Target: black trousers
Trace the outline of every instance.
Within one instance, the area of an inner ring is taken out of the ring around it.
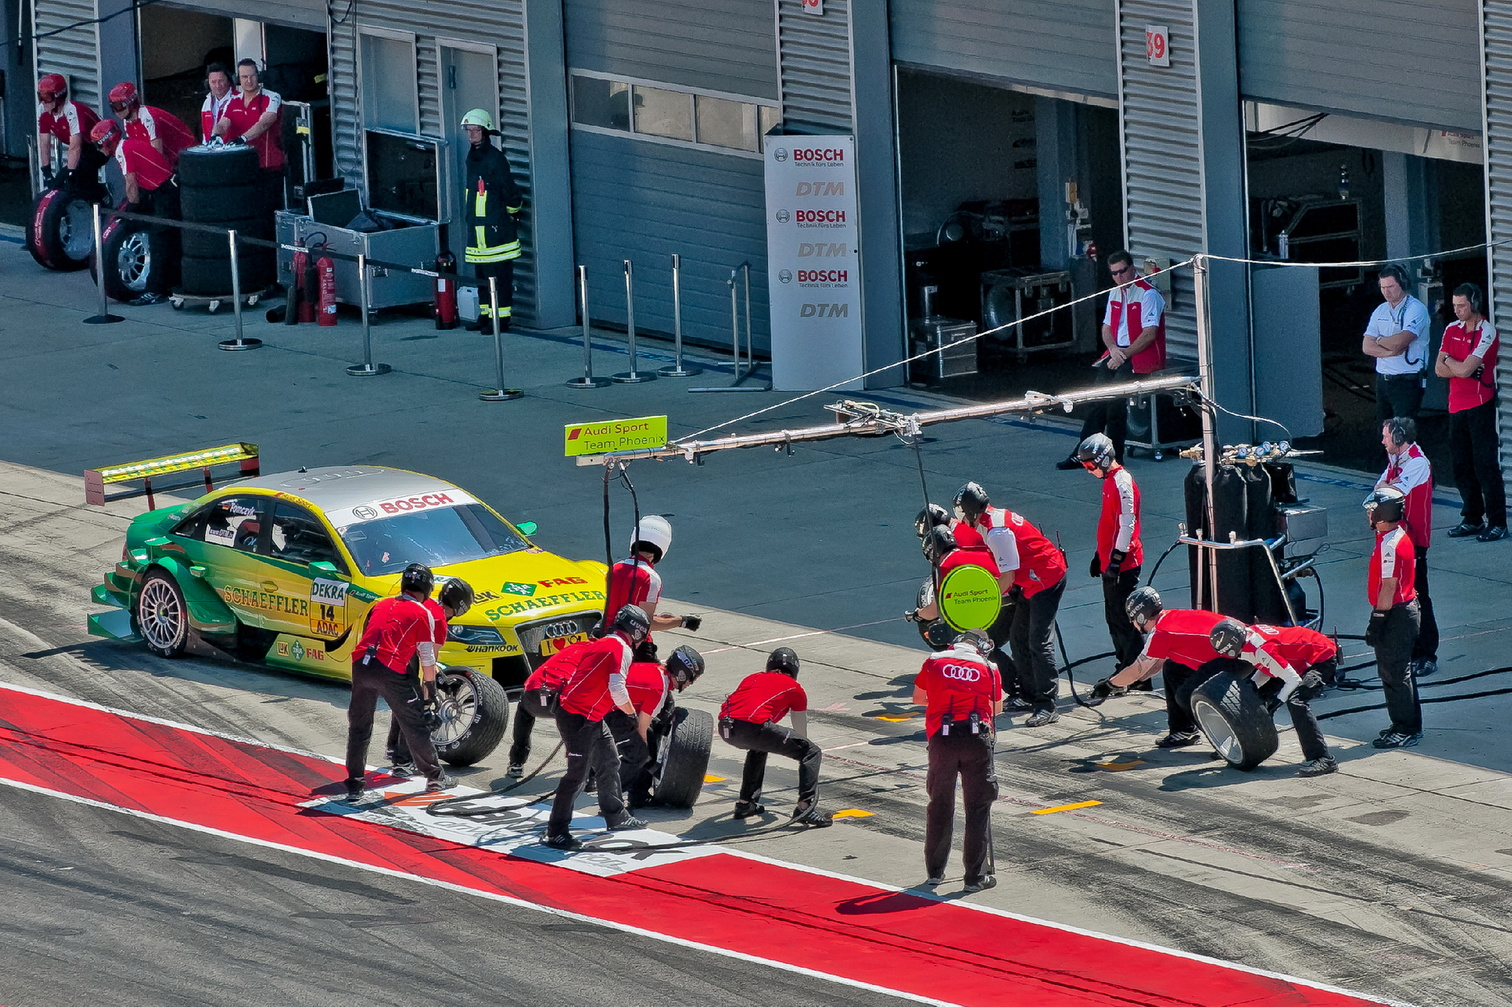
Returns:
[[[1328,758],[1329,750],[1317,718],[1309,703],[1322,694],[1326,686],[1332,684],[1336,676],[1338,658],[1333,658],[1303,671],[1301,684],[1288,698],[1286,703],[1304,758],[1309,761]]]
[[[525,690],[515,708],[512,729],[512,743],[507,757],[510,765],[522,765],[529,756],[531,749],[531,739],[537,719],[552,719],[554,706],[554,696],[543,703],[543,690]]]
[[[1013,657],[1021,694],[1036,712],[1054,710],[1058,690],[1058,674],[1053,642],[1053,628],[1061,598],[1065,591],[1066,579],[1063,575],[1060,581],[1028,598],[1020,598],[1016,606],[1011,634]]]
[[[1168,720],[1168,730],[1173,733],[1187,733],[1200,730],[1191,710],[1191,696],[1196,687],[1218,672],[1226,670],[1246,671],[1249,667],[1236,659],[1220,658],[1205,663],[1195,668],[1170,660],[1164,661],[1162,673]]]
[[[547,836],[563,836],[569,833],[575,801],[585,782],[590,766],[596,776],[598,806],[607,826],[617,825],[626,814],[619,783],[618,756],[609,728],[602,720],[594,721],[584,716],[557,708],[554,713],[556,723],[567,750],[567,767],[555,793],[547,832]]]
[[[1415,639],[1418,634],[1420,617],[1417,602],[1394,606],[1387,614],[1381,637],[1374,647],[1378,675],[1382,682],[1384,696],[1393,731],[1408,734],[1419,734],[1422,729],[1421,709],[1415,681],[1410,665]]]
[[[1020,694],[1017,654],[1012,653],[1012,636],[1017,610],[1022,604],[1022,599],[1010,600],[1010,596],[1004,594],[1000,611],[993,624],[985,630],[995,646],[988,658],[997,665],[1002,677],[1005,695],[1015,696]]]
[[[496,286],[499,315],[499,322],[501,329],[507,329],[512,315],[513,282],[514,260],[508,260],[500,262],[473,264],[474,272],[479,282],[479,301],[480,319],[486,320],[492,317],[493,310],[488,280],[491,276],[497,279]]]
[[[422,710],[424,702],[419,672],[398,673],[373,659],[362,658],[353,662],[352,692],[348,713],[349,729],[346,756],[348,783],[359,783],[364,779],[377,701],[381,695],[392,711],[394,720],[407,744],[411,758],[428,780],[439,780],[443,775],[429,731],[425,727]]]
[[[649,797],[651,777],[649,770],[652,763],[653,754],[650,744],[650,729],[646,740],[642,739],[637,728],[638,719],[629,717],[621,711],[614,710],[605,718],[615,741],[619,762],[619,777],[622,791],[633,804],[643,804]]]
[[[1376,432],[1380,433],[1380,426],[1388,419],[1395,417],[1417,417],[1424,393],[1422,374],[1392,375],[1376,373]]]
[[[1450,446],[1454,479],[1463,501],[1462,520],[1473,525],[1484,521],[1492,526],[1505,527],[1507,522],[1505,492],[1499,458],[1499,438],[1496,415],[1497,401],[1493,399],[1481,405],[1449,414]]]
[[[1081,441],[1095,433],[1104,432],[1113,443],[1116,460],[1122,464],[1126,439],[1128,403],[1126,398],[1090,403],[1080,436]],[[1118,369],[1111,369],[1099,364],[1095,370],[1094,385],[1102,385],[1126,383],[1135,380],[1131,360],[1126,360]]]
[[[1415,576],[1414,585],[1420,612],[1420,625],[1418,635],[1414,643],[1412,654],[1413,659],[1436,660],[1440,635],[1436,621],[1432,599],[1429,594],[1429,578],[1427,558],[1427,549],[1415,546]]]
[[[1117,579],[1101,578],[1105,605],[1105,616],[1114,650],[1117,665],[1121,670],[1138,658],[1143,649],[1143,637],[1126,613],[1125,605],[1129,596],[1137,588],[1142,568],[1135,567],[1128,569],[1121,569]]]
[[[778,754],[798,761],[798,803],[808,803],[816,800],[822,752],[816,744],[793,731],[773,723],[758,724],[750,721],[734,720],[729,722],[729,731],[725,734],[722,721],[721,733],[731,745],[748,753],[745,760],[739,796],[741,802],[759,802],[763,787],[768,754]]]
[[[955,721],[949,734],[938,732],[929,738],[926,786],[928,795],[925,844],[925,867],[929,877],[943,877],[952,842],[957,778],[961,781],[965,811],[963,854],[966,883],[974,883],[990,871],[987,865],[990,843],[990,810],[998,792],[994,761],[994,737],[991,730],[972,735],[968,721]]]

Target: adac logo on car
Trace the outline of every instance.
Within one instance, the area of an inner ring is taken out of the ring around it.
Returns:
[[[505,593],[529,597],[535,594],[536,589],[536,585],[529,583],[505,582],[500,589]]]

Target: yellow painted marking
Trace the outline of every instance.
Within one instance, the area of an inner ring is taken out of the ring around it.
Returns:
[[[1103,768],[1112,771],[1125,771],[1139,765],[1145,764],[1144,760],[1136,760],[1125,762],[1110,761],[1094,764],[1099,768]]]
[[[704,779],[704,784],[727,782],[727,778],[720,777],[712,775],[706,775]]]
[[[919,714],[913,713],[899,715],[876,715],[875,719],[891,722],[901,722],[917,718]]]
[[[835,819],[846,818],[856,818],[873,817],[874,813],[858,809],[844,809],[834,813],[831,817]]]
[[[1094,800],[1090,801],[1068,804],[1033,811],[1032,814],[1041,815],[1086,808],[1101,805],[1100,801]]]

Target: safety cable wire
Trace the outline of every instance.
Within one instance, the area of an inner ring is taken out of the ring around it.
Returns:
[[[161,0],[135,0],[131,4],[110,14],[96,18],[79,20],[45,32],[34,34],[21,34],[6,40],[4,44],[20,46],[26,43],[59,35],[77,28],[101,24],[127,13],[132,13],[142,8],[163,1]]]
[[[560,741],[533,771],[501,789],[493,789],[483,794],[458,796],[428,805],[426,809],[427,814],[443,817],[475,817],[498,812],[498,808],[477,809],[473,811],[458,811],[448,810],[452,805],[507,794],[529,782],[539,775],[563,748],[565,741]]]

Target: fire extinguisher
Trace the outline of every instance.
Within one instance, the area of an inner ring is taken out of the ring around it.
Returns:
[[[336,281],[334,263],[328,255],[321,255],[314,263],[318,293],[318,325],[323,326],[333,326],[337,324]]]
[[[285,313],[285,323],[290,325],[313,320],[313,310],[309,305],[309,279],[307,275],[310,254],[302,242],[292,258],[292,281]]]
[[[438,275],[435,281],[433,313],[436,329],[447,330],[455,328],[458,323],[458,319],[455,276],[456,272],[456,261],[454,255],[448,251],[442,251],[435,261],[435,270]]]

